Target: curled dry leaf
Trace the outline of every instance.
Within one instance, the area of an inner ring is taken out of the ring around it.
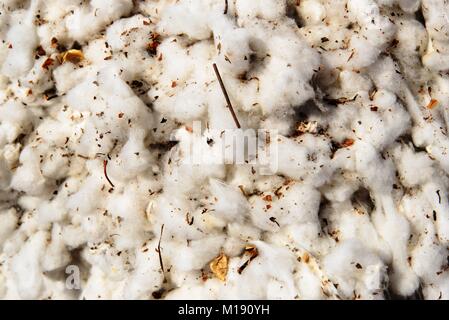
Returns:
[[[84,58],[83,52],[80,50],[74,49],[70,49],[62,54],[62,61],[63,63],[67,61],[72,62],[70,63],[76,64],[83,60]]]
[[[210,268],[212,272],[219,280],[224,281],[226,280],[226,278],[228,270],[228,258],[224,253],[220,253],[220,255],[213,259],[210,263]]]

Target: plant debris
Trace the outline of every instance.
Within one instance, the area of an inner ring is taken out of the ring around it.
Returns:
[[[163,263],[162,255],[161,250],[161,242],[163,234],[164,227],[164,223],[163,225],[162,223],[160,231],[160,235],[157,248],[156,247],[156,251],[158,254],[160,265],[161,270],[164,275],[164,282],[166,282],[165,271]]]
[[[147,46],[147,51],[150,56],[156,56],[157,54],[157,49],[160,44],[160,35],[157,33],[152,33],[150,37],[150,41]]]
[[[210,262],[209,266],[212,272],[218,279],[222,281],[226,281],[226,277],[228,272],[228,258],[224,253],[220,253],[220,255],[215,258]]]
[[[114,188],[115,188],[114,184],[111,181],[108,176],[107,172],[107,168],[108,160],[105,159],[103,162],[104,173],[105,177],[113,189]]]
[[[430,110],[431,110],[435,108],[439,104],[438,100],[435,99],[431,99],[427,106],[425,107]]]
[[[42,68],[46,70],[49,70],[49,68],[52,64],[53,66],[54,61],[55,60],[51,58],[47,58],[42,65]]]
[[[218,69],[217,65],[214,62],[213,66],[216,76],[219,82],[221,88],[226,100],[227,104],[228,107],[230,111],[236,125],[240,130],[241,126],[235,113],[233,108],[228,94],[225,87]]]
[[[244,271],[251,261],[253,261],[259,254],[259,253],[256,247],[252,245],[249,245],[245,247],[244,251],[244,255],[248,255],[249,256],[248,260],[239,267],[237,271],[240,274]]]
[[[78,49],[71,49],[63,53],[61,57],[62,63],[69,62],[74,63],[72,64],[77,64],[83,60],[84,59],[84,55],[82,51]]]

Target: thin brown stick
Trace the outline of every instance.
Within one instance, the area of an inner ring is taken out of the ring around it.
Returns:
[[[111,181],[108,176],[107,172],[107,168],[108,160],[104,160],[103,163],[104,170],[104,174],[107,180],[113,189],[114,188],[115,188],[114,184]]]
[[[162,256],[161,251],[161,246],[160,248],[162,236],[163,234],[164,224],[162,224],[161,229],[160,236],[158,244],[157,251],[159,256],[159,260],[161,269],[164,274],[164,278],[165,276],[165,272],[163,264]]]
[[[225,5],[224,14],[226,15],[228,11],[228,0],[225,0]]]
[[[223,82],[219,72],[216,64],[214,63],[213,62],[213,67],[217,78],[219,82],[220,86],[226,100],[227,104],[235,123],[238,129],[239,128],[240,130],[241,127],[237,117],[232,106],[230,99]]]

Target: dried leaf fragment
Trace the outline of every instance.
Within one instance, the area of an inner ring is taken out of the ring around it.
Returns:
[[[273,201],[272,200],[272,196],[271,195],[267,195],[263,197],[263,200],[269,202]]]
[[[75,49],[70,49],[62,54],[62,61],[63,63],[67,61],[72,62],[70,63],[76,64],[83,60],[84,58],[83,52],[81,50]]]
[[[425,107],[430,110],[431,110],[436,107],[439,103],[438,100],[434,99],[431,99],[427,106]]]
[[[49,70],[49,68],[52,64],[53,66],[54,61],[55,60],[51,58],[47,58],[42,65],[42,68],[46,70]]]
[[[212,272],[219,280],[224,281],[226,280],[226,278],[228,270],[228,258],[224,253],[220,253],[220,255],[213,259],[210,263],[210,268]]]
[[[147,51],[150,56],[155,56],[157,53],[157,49],[160,44],[160,35],[157,33],[152,33],[150,39],[150,41],[147,46]]]
[[[308,263],[310,261],[310,257],[308,253],[306,252],[305,252],[302,258],[302,260],[306,263]]]
[[[251,245],[249,245],[245,247],[244,251],[244,255],[249,255],[249,259],[239,267],[237,271],[239,275],[240,274],[241,274],[251,261],[255,259],[259,254],[258,250],[255,246]]]
[[[353,145],[354,144],[354,140],[349,138],[348,138],[344,140],[341,145],[343,147],[349,147]]]

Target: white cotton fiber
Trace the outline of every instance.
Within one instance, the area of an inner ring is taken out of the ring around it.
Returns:
[[[449,81],[446,72],[449,68],[449,4],[439,0],[204,0],[28,1],[4,0],[0,6],[0,299],[15,299],[380,299],[399,298],[449,299],[448,245],[449,241]]]
[[[26,74],[26,72],[30,70],[33,64],[33,51],[37,43],[35,32],[35,28],[31,20],[31,17],[27,17],[25,11],[21,14],[24,19],[23,23],[20,21],[21,17],[17,16],[13,21],[13,26],[8,31],[6,38],[8,45],[8,53],[1,70],[4,75],[10,78],[15,79]]]
[[[236,4],[237,12],[244,18],[251,18],[258,17],[269,20],[274,20],[281,17],[285,14],[286,10],[286,1],[282,0],[267,0],[253,1],[237,0]]]

